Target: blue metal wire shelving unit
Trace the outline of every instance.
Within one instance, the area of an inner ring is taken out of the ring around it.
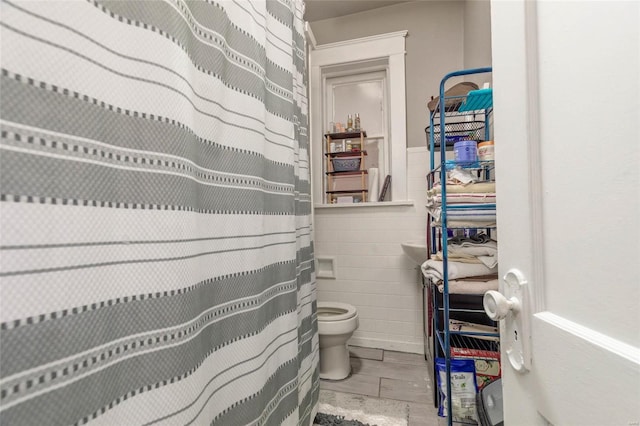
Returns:
[[[445,97],[445,87],[451,79],[470,75],[491,73],[493,68],[487,67],[457,71],[445,75],[440,84],[439,104],[430,115],[430,123],[428,135],[431,171],[427,177],[428,187],[432,188],[438,177],[441,183],[442,208],[441,219],[441,226],[431,228],[429,232],[431,253],[435,254],[440,247],[443,254],[443,290],[441,307],[434,290],[435,286],[431,286],[433,293],[431,298],[433,305],[436,345],[440,346],[446,364],[447,416],[448,426],[453,424],[451,377],[451,347],[460,347],[499,351],[499,343],[478,338],[499,337],[498,333],[486,333],[450,330],[449,270],[447,248],[448,231],[454,229],[449,227],[447,221],[447,211],[472,208],[468,206],[447,205],[446,194],[447,171],[456,166],[477,170],[485,179],[490,180],[493,169],[493,162],[476,162],[472,164],[458,164],[446,159],[447,137],[466,136],[481,137],[485,140],[490,140],[490,119],[493,108],[492,89],[483,89],[472,91],[465,96]],[[480,204],[471,207],[475,209],[495,209],[495,204]],[[436,164],[434,155],[439,144],[440,162]],[[442,324],[440,324],[440,312],[442,312]],[[490,229],[485,230],[490,233]]]

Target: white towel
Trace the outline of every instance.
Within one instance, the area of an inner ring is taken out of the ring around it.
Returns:
[[[448,248],[449,252],[463,252],[468,254],[477,255],[493,255],[497,253],[497,242],[494,240],[490,240],[480,244],[474,242],[468,241],[464,241],[460,243],[457,243],[449,241]]]
[[[477,182],[478,178],[471,170],[459,168],[455,168],[448,172],[448,183],[466,185]]]
[[[452,280],[448,282],[448,286],[449,294],[468,294],[481,295],[490,290],[498,290],[498,279],[487,281],[464,281]],[[442,282],[438,282],[438,289],[441,294],[444,290],[444,286]]]
[[[496,226],[496,221],[472,221],[452,220],[448,220],[447,223],[448,228],[491,228]],[[438,220],[434,220],[431,224],[432,227],[441,227],[442,223]]]
[[[497,273],[497,266],[493,268],[489,268],[483,264],[463,263],[449,261],[448,264],[448,276],[449,280],[468,277],[488,275]],[[435,260],[428,260],[422,264],[421,268],[425,277],[430,278],[434,281],[438,281],[443,279],[443,262]]]
[[[475,256],[463,254],[453,254],[449,253],[447,257],[449,261],[464,263],[473,263],[478,264],[483,262]],[[429,257],[433,260],[443,261],[444,259],[442,251],[440,251],[434,254]]]
[[[495,193],[473,193],[469,192],[467,193],[447,193],[447,204],[471,203],[482,204],[496,204],[496,197]],[[427,207],[438,205],[442,204],[442,197],[441,193],[427,195]]]
[[[446,188],[447,194],[452,193],[495,193],[495,182],[480,182],[476,183],[472,183],[467,185],[456,185],[448,184]],[[441,184],[436,184],[432,189],[428,190],[428,195],[433,195],[441,193]]]
[[[448,256],[448,260],[453,262],[483,264],[489,268],[493,268],[497,266],[498,262],[497,257],[497,253],[494,255],[485,255],[479,256],[463,253],[465,252],[459,252],[453,253],[449,251]],[[431,255],[431,259],[441,261],[443,260],[443,255],[441,251],[440,251],[435,254]]]
[[[448,244],[448,253],[454,256],[462,256],[469,255],[474,256],[489,268],[493,268],[496,267],[498,262],[497,257],[498,250],[496,241],[489,241],[482,244],[478,244],[470,242],[464,242],[460,244],[452,243]]]
[[[378,201],[379,191],[379,185],[378,168],[368,168],[368,196],[369,202],[374,202]]]
[[[472,208],[456,209],[447,209],[447,216],[448,222],[455,221],[471,222],[475,223],[476,222],[484,226],[493,226],[496,222],[496,212],[495,208],[482,209],[478,208],[473,208],[474,204],[459,204],[462,206],[470,207]],[[441,224],[442,207],[428,207],[427,209],[429,214],[435,219],[434,223]]]

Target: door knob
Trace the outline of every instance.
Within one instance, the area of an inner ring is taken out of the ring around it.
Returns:
[[[490,290],[484,294],[483,301],[484,310],[491,320],[497,321],[505,319],[510,311],[516,313],[520,311],[520,303],[518,299],[514,297],[508,299],[498,291]]]
[[[527,290],[528,282],[523,273],[516,269],[510,269],[504,276],[502,289],[504,294],[491,290],[486,292],[483,298],[483,305],[486,313],[493,321],[500,321],[501,335],[501,345],[512,368],[519,373],[526,373],[531,368],[529,314]]]

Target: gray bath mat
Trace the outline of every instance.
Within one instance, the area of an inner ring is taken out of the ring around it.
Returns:
[[[327,414],[322,413],[318,413],[314,420],[314,426],[377,426],[373,425],[366,424],[356,420],[350,420],[346,419],[342,416],[338,416]]]
[[[364,396],[325,390],[321,390],[319,399],[318,412],[314,423],[323,426],[408,426],[409,406],[406,402]],[[318,422],[323,420],[325,423]]]

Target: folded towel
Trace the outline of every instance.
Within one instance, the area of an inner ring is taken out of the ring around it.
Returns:
[[[454,253],[461,252],[474,255],[493,255],[497,254],[497,242],[494,240],[490,240],[483,243],[479,243],[468,241],[464,241],[460,243],[454,241],[459,241],[459,239],[455,240],[452,238],[448,240],[448,248],[449,252]]]
[[[449,253],[447,259],[451,261],[463,263],[473,263],[477,264],[484,263],[478,257],[471,255],[463,254],[465,253],[459,254],[453,254]],[[444,259],[442,251],[440,251],[435,254],[433,254],[429,257],[433,260],[443,261]]]
[[[496,221],[485,221],[455,220],[447,220],[447,228],[491,228],[496,226]],[[442,222],[438,219],[431,222],[431,227],[438,227],[442,226]]]
[[[465,241],[460,244],[452,243],[450,239],[448,246],[448,254],[455,256],[473,256],[488,267],[493,268],[497,266],[497,257],[498,251],[497,246],[497,242],[492,240],[485,242],[487,243],[480,244],[470,241]]]
[[[447,183],[456,185],[460,184],[462,185],[466,185],[477,182],[478,178],[471,170],[459,168],[454,168],[448,172],[448,179]]]
[[[447,204],[469,203],[486,204],[496,204],[496,193],[471,193],[473,192],[457,193],[447,193]],[[442,196],[440,192],[432,195],[427,195],[427,207],[442,204]]]
[[[451,261],[466,263],[482,263],[489,268],[493,268],[497,266],[498,261],[497,256],[497,242],[493,240],[489,240],[484,243],[479,243],[471,241],[464,241],[458,244],[451,241],[461,241],[461,237],[456,237],[448,240],[448,260]],[[443,260],[443,253],[440,251],[430,257],[435,260]],[[478,238],[483,241],[486,238]],[[483,235],[488,238],[485,234],[479,234]]]
[[[448,239],[448,244],[457,244],[461,245],[465,243],[476,244],[484,244],[490,241],[495,241],[489,235],[482,233],[477,234],[468,236],[456,236]]]
[[[452,280],[448,282],[448,286],[449,294],[466,294],[483,295],[486,291],[493,290],[498,290],[498,279],[487,281],[478,281],[456,280]],[[441,294],[444,290],[444,286],[441,280],[438,284],[438,289]]]
[[[472,183],[467,185],[458,185],[448,184],[446,187],[447,194],[452,193],[495,193],[495,182],[480,182],[476,183]],[[441,193],[441,184],[437,184],[433,188],[427,191],[428,195],[433,195]]]
[[[497,273],[497,267],[491,268],[486,267],[484,264],[477,264],[454,262],[449,261],[448,264],[448,278],[451,280],[458,278],[486,275]],[[443,279],[443,262],[431,259],[424,262],[421,267],[423,273],[425,277],[430,278],[434,281],[438,281]]]
[[[485,222],[496,223],[496,212],[495,207],[491,208],[475,208],[453,209],[447,209],[447,217],[448,221],[456,221]],[[434,217],[437,221],[441,221],[442,207],[429,207],[428,210],[429,214]],[[467,206],[465,207],[473,206],[473,204],[462,204],[459,206]]]
[[[471,208],[457,209],[453,209],[447,210],[447,228],[459,228],[466,227],[475,228],[492,227],[496,226],[496,212],[495,207],[485,208],[474,208],[473,204],[462,204],[459,206],[466,206]],[[435,219],[431,222],[431,226],[442,226],[442,207],[427,207],[428,213]]]
[[[483,264],[491,269],[496,267],[498,262],[497,257],[491,256],[479,256],[467,255],[463,253],[457,254],[449,254],[447,258],[450,261],[462,263]],[[439,252],[430,256],[431,260],[443,261],[444,259],[442,252]]]

